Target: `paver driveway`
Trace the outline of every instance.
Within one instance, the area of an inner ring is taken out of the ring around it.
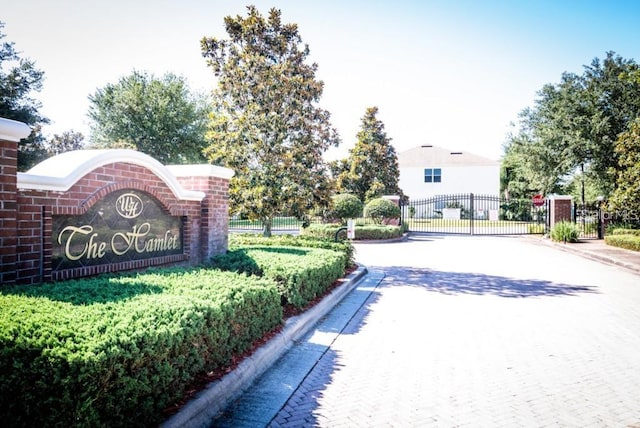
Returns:
[[[609,427],[640,426],[640,276],[519,238],[478,237],[418,237],[399,244],[357,245],[357,261],[387,274],[329,347],[280,412],[271,421],[271,426],[369,427],[373,426],[504,427],[530,426]]]

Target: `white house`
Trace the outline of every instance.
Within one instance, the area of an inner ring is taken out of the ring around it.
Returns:
[[[408,197],[412,200],[427,198],[437,195],[458,194],[472,193],[478,195],[498,195],[500,188],[500,162],[479,156],[468,152],[454,151],[431,145],[424,145],[398,153],[399,172],[399,186]]]

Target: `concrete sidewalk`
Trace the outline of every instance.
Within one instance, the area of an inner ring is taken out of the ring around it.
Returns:
[[[640,252],[628,250],[607,245],[604,240],[592,239],[585,239],[581,240],[577,243],[557,243],[545,238],[536,237],[529,239],[534,239],[541,243],[594,260],[608,264],[622,267],[636,273],[640,274]]]

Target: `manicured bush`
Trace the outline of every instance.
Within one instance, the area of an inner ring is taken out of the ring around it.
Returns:
[[[203,269],[155,271],[118,277],[108,276],[36,286],[4,286],[0,289],[0,406],[4,426],[92,426],[99,427],[156,426],[163,419],[162,410],[178,400],[197,375],[229,365],[233,355],[241,355],[255,341],[282,322],[282,307],[275,283],[265,278],[247,277],[231,273]]]
[[[554,225],[551,231],[551,239],[555,241],[564,242],[577,242],[578,238],[580,234],[580,229],[574,223],[570,222],[563,221]]]
[[[361,217],[363,209],[363,204],[358,197],[352,194],[339,194],[332,197],[332,203],[331,217],[340,219],[343,224],[346,224],[346,219]]]
[[[623,235],[614,234],[605,236],[605,241],[607,245],[618,247],[635,251],[640,251],[640,235],[633,234]]]
[[[345,258],[343,253],[331,250],[316,248],[288,247],[258,246],[254,247],[244,247],[233,250],[224,255],[214,257],[211,261],[211,266],[225,270],[233,270],[240,273],[255,274],[257,265],[263,276],[276,282],[281,295],[283,304],[290,304],[299,309],[305,306],[314,299],[322,294],[338,279],[344,275]],[[238,261],[245,258],[244,262]],[[248,266],[248,270],[243,269]]]
[[[400,217],[400,209],[397,204],[387,199],[381,198],[377,198],[368,202],[365,207],[364,212],[365,217],[371,218],[377,223],[381,223],[385,219],[396,219]]]

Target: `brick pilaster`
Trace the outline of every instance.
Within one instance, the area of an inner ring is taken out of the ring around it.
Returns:
[[[0,118],[0,284],[13,284],[16,280],[16,266],[17,256],[16,252],[17,242],[17,161],[18,141],[28,136],[31,131],[24,123]]]

